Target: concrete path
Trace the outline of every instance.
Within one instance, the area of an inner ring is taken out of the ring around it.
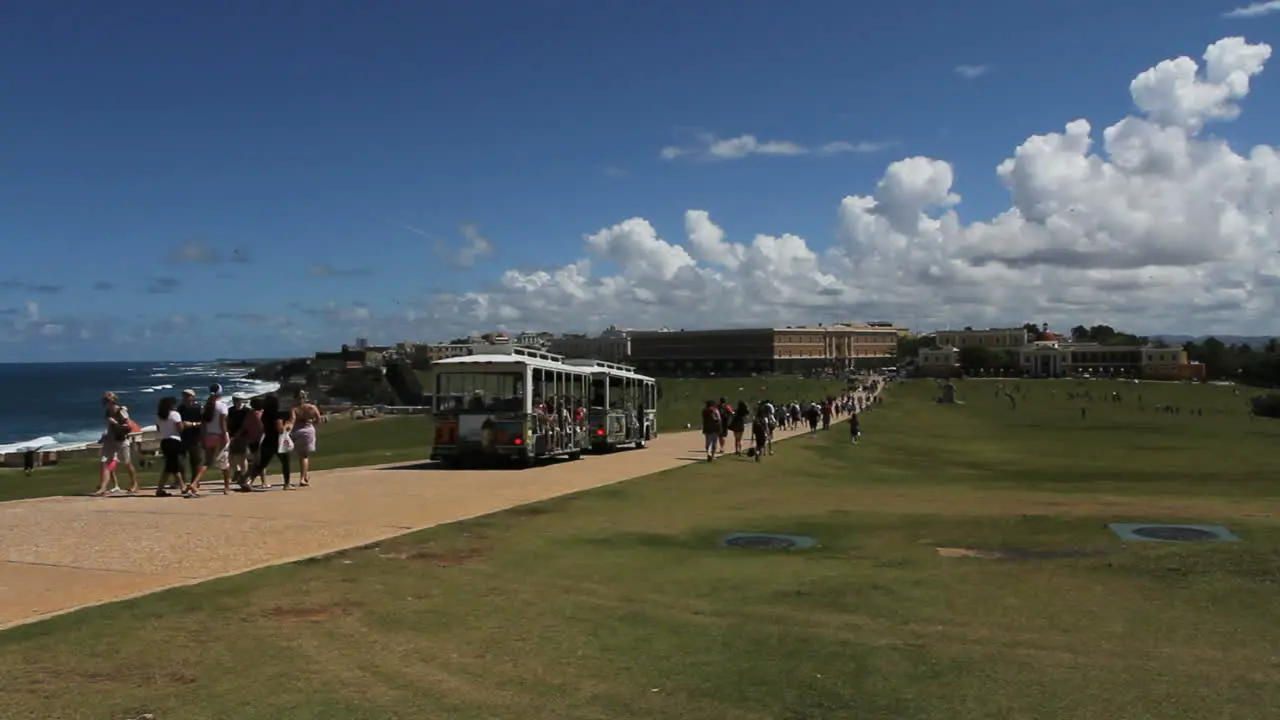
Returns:
[[[587,456],[576,462],[561,461],[526,470],[457,471],[430,464],[351,468],[313,473],[313,486],[292,492],[213,494],[195,499],[153,497],[58,497],[0,503],[0,629],[36,621],[88,606],[125,599],[371,543],[402,534],[678,467],[703,459],[699,432],[666,433],[646,449]],[[780,431],[776,439],[785,439],[801,433]]]

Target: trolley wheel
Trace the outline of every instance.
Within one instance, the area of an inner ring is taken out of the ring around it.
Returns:
[[[576,461],[581,459],[583,454],[581,450],[577,450],[579,451],[574,451],[567,454],[567,459],[571,461]]]
[[[635,447],[638,449],[644,449],[646,446],[646,439],[640,439],[635,442]]]

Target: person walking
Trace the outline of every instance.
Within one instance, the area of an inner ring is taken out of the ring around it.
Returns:
[[[733,415],[733,408],[728,402],[727,398],[721,397],[718,404],[718,413],[720,418],[721,426],[720,436],[718,440],[719,454],[723,456],[726,452],[727,440],[730,430],[729,424]]]
[[[228,417],[229,409],[221,397],[222,389],[220,384],[214,383],[209,388],[209,395],[203,407],[201,418],[201,436],[202,456],[199,471],[192,483],[193,494],[198,493],[203,476],[209,467],[214,467],[221,471],[223,479],[223,494],[230,494],[231,477],[229,457],[229,442]]]
[[[181,394],[182,400],[177,410],[183,422],[183,427],[181,435],[183,456],[187,462],[188,477],[194,479],[200,470],[203,459],[203,450],[201,443],[203,422],[202,417],[202,407],[198,404],[195,389],[184,389]],[[170,485],[167,489],[179,489],[174,485]]]
[[[860,423],[858,413],[855,412],[851,414],[849,421],[851,440],[852,444],[858,444],[860,436]]]
[[[237,393],[232,395],[232,405],[227,414],[227,431],[230,438],[228,449],[231,472],[237,485],[243,485],[243,481],[249,470],[248,453],[248,443],[246,431],[246,420],[251,411],[249,407],[245,404],[243,395]]]
[[[744,432],[745,432],[747,419],[750,414],[749,407],[745,401],[740,401],[729,422],[729,428],[733,435],[734,439],[735,455],[741,456],[743,451],[742,444]]]
[[[282,467],[283,481],[282,490],[292,490],[291,480],[290,455],[292,448],[292,441],[288,434],[290,429],[289,421],[290,416],[281,412],[279,405],[279,398],[273,392],[263,397],[263,410],[262,417],[263,433],[258,461],[252,476],[262,478],[264,483],[266,470],[273,458],[278,458]],[[247,484],[240,486],[242,490],[250,490]]]
[[[310,402],[308,394],[303,390],[299,390],[295,397],[296,402],[291,415],[292,428],[290,436],[294,446],[293,453],[297,457],[300,478],[298,484],[301,488],[310,486],[309,463],[311,455],[316,451],[317,441],[317,426],[323,417],[318,407]]]
[[[763,414],[757,413],[752,424],[752,434],[754,442],[753,454],[755,462],[761,462],[764,455],[769,444],[769,433],[768,422],[766,418]]]
[[[183,471],[183,446],[181,436],[185,424],[176,409],[178,402],[173,396],[166,396],[159,401],[157,409],[157,434],[160,439],[160,449],[163,460],[162,470],[155,494],[158,498],[171,496],[166,488],[175,485],[186,495],[190,489],[184,482]]]
[[[715,401],[707,400],[702,415],[702,432],[704,436],[704,448],[708,462],[714,461],[723,426]]]
[[[101,497],[108,494],[108,485],[117,468],[122,465],[127,469],[132,482],[129,493],[136,493],[139,489],[136,471],[131,458],[129,444],[129,436],[132,430],[126,409],[119,404],[116,394],[112,392],[103,394],[102,403],[106,425],[106,429],[100,452],[100,473],[98,489],[92,495]]]

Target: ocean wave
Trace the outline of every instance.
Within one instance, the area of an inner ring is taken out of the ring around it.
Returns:
[[[29,449],[42,449],[47,450],[75,448],[98,442],[104,432],[100,429],[94,429],[48,435],[17,442],[0,445],[0,454],[19,452]]]
[[[162,390],[173,389],[175,385],[171,384],[164,384],[162,385],[152,386],[140,389],[138,392],[147,393],[153,393]]]

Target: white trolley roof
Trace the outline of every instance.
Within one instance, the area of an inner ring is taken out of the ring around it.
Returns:
[[[447,370],[474,370],[476,365],[525,365],[545,369],[557,370],[577,374],[589,374],[588,369],[566,364],[563,360],[563,356],[523,347],[507,345],[477,345],[472,348],[470,355],[439,360],[432,363],[432,367]]]
[[[601,374],[651,382],[655,382],[654,378],[639,374],[634,367],[592,359],[568,359],[563,361],[564,364],[587,370],[593,374]]]

